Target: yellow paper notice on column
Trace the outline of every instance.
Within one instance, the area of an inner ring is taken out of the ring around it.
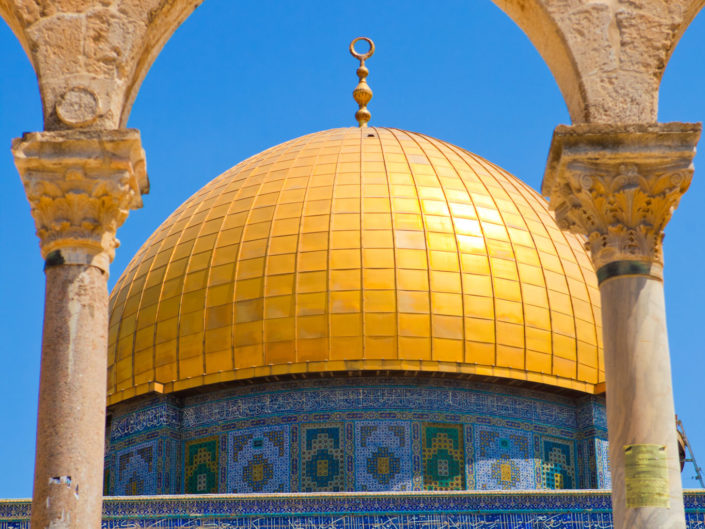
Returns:
[[[666,449],[665,445],[649,444],[624,445],[625,464],[626,508],[647,507],[657,507],[670,508],[670,503]]]

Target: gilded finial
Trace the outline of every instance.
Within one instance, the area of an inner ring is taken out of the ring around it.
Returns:
[[[352,55],[361,62],[356,72],[359,78],[359,82],[353,92],[353,97],[360,107],[354,115],[361,128],[366,127],[371,117],[370,113],[366,106],[372,98],[373,93],[366,81],[369,71],[365,66],[365,60],[371,57],[375,51],[375,47],[373,41],[366,37],[358,37],[352,41],[349,48]],[[365,53],[360,53],[355,50],[355,44],[362,39],[369,44],[369,50]]]

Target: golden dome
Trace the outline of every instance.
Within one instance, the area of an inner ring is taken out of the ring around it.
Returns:
[[[212,383],[263,376],[345,371],[394,370],[483,375],[536,382],[593,393],[603,380],[599,294],[592,265],[579,237],[561,232],[543,200],[535,191],[493,164],[455,146],[420,134],[385,128],[342,128],[311,134],[276,146],[243,162],[210,182],[175,211],[139,250],[116,285],[111,297],[108,378],[110,404],[150,391],[171,392]]]

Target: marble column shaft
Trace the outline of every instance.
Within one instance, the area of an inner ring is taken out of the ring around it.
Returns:
[[[130,210],[141,206],[141,195],[149,190],[144,157],[138,130],[92,131],[72,130],[26,134],[13,142],[12,150],[31,208],[45,261],[46,287],[34,485],[31,522],[32,529],[100,529],[102,516],[103,470],[106,393],[108,307],[107,283],[110,263],[119,243],[115,236],[116,230],[125,220]]]
[[[641,276],[628,276],[609,279],[600,284],[604,330],[608,433],[610,445],[610,462],[613,486],[612,495],[615,528],[685,528],[685,523],[679,459],[676,438],[675,415],[671,379],[671,368],[666,327],[663,283],[657,279]],[[626,508],[624,445],[645,444],[666,445],[670,508],[654,507]]]
[[[560,126],[555,130],[542,187],[560,227],[584,235],[600,284],[604,338],[604,349],[614,529],[685,529],[685,518],[676,437],[674,408],[664,302],[662,241],[665,227],[692,178],[692,162],[701,129],[699,124],[670,123],[666,124]],[[628,466],[626,452],[631,454]]]
[[[108,311],[107,273],[92,265],[65,265],[50,266],[46,270],[46,296],[43,334],[34,487],[31,526],[35,528],[60,527],[71,528],[75,527],[96,528],[101,525],[101,501],[96,501],[96,493],[102,495],[104,438],[104,430],[96,426],[105,424],[106,383],[105,376],[107,365],[107,341]]]

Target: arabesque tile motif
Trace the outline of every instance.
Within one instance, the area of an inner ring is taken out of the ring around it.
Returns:
[[[407,379],[390,377],[291,381],[224,389],[180,399],[169,396],[147,397],[113,407],[106,461],[106,492],[113,495],[197,493],[252,493],[373,491],[518,490],[604,487],[609,474],[606,458],[606,429],[603,424],[604,404],[595,398],[571,397],[467,381]]]

